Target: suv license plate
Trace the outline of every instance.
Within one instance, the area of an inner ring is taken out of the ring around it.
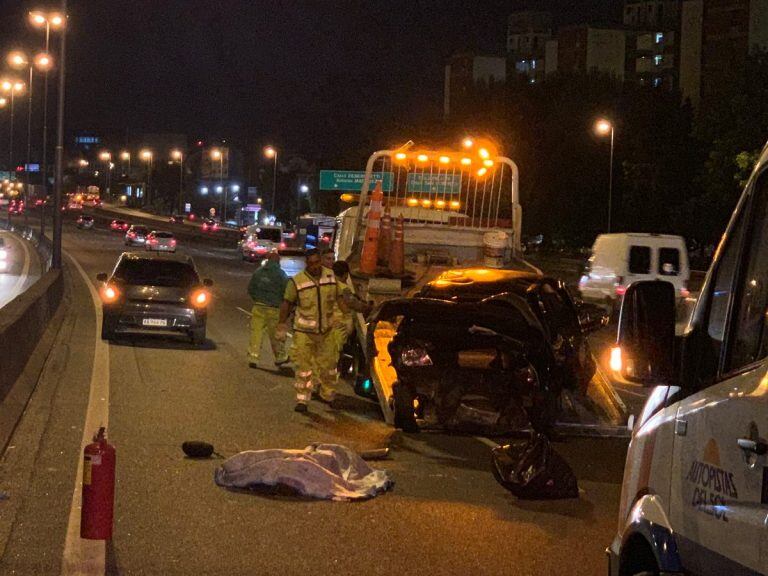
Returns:
[[[143,321],[143,325],[147,326],[151,326],[164,327],[168,325],[167,319],[162,319],[145,318]]]

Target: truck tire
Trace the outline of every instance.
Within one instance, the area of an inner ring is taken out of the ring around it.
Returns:
[[[416,420],[414,409],[414,395],[408,386],[396,382],[393,386],[394,410],[394,426],[401,429],[407,433],[419,433],[420,429]]]

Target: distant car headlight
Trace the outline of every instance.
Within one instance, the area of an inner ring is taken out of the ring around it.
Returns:
[[[403,366],[410,367],[417,367],[432,366],[433,363],[426,349],[425,348],[416,346],[403,349],[400,354],[400,361]]]

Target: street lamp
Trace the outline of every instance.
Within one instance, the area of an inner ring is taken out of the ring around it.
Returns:
[[[10,67],[17,70],[28,70],[28,84],[29,88],[28,92],[27,137],[26,165],[31,164],[32,111],[34,76],[34,68],[46,72],[53,66],[53,59],[48,53],[40,53],[31,59],[23,51],[13,51],[8,54],[7,61]],[[29,178],[29,170],[25,168],[25,183],[27,184],[25,198],[25,200],[28,204]],[[44,212],[41,216],[41,236],[44,230]],[[25,211],[25,222],[28,218],[28,212]]]
[[[131,167],[131,156],[130,152],[126,151],[122,151],[120,155],[121,160],[122,164],[121,168],[124,173],[125,171],[125,164],[127,161],[128,167],[127,175],[130,177]]]
[[[179,214],[183,213],[183,208],[182,204],[183,200],[183,173],[184,155],[182,151],[178,149],[171,150],[171,157],[173,161],[178,162],[180,171],[179,176],[179,186],[178,209]]]
[[[0,81],[0,89],[1,91],[10,95],[10,135],[9,158],[9,170],[14,171],[13,160],[14,121],[15,96],[23,91],[25,86],[23,82],[7,78]]]
[[[217,186],[216,191],[218,193],[224,192],[223,199],[223,206],[222,213],[223,221],[226,222],[227,218],[227,197],[223,185],[223,159],[224,155],[222,151],[216,147],[211,150],[211,158],[214,160],[218,160],[219,164],[219,186]]]
[[[48,91],[49,71],[52,66],[52,60],[48,57],[38,56],[42,65],[41,69],[44,73],[43,121],[42,148],[43,195],[47,198],[48,174],[48,164],[47,160],[48,144],[47,136],[48,130]],[[33,11],[28,14],[30,24],[34,27],[45,31],[44,55],[48,56],[50,49],[50,30],[63,30],[66,20],[64,13],[55,12]],[[44,203],[41,207],[41,236],[44,232],[44,222],[45,214]],[[54,250],[57,254],[55,260],[60,260],[60,249],[57,245]],[[60,218],[61,214],[57,213],[53,218]]]
[[[612,209],[612,197],[613,175],[614,144],[615,136],[615,127],[612,122],[604,118],[601,118],[595,124],[595,132],[600,136],[604,137],[610,135],[610,152],[609,175],[608,215],[607,232],[611,233]]]
[[[104,162],[106,167],[105,174],[105,187],[106,195],[109,196],[111,195],[111,167],[113,166],[112,161],[112,154],[108,151],[102,151],[99,155],[99,159]]]
[[[151,150],[147,149],[140,150],[139,156],[147,165],[147,182],[143,205],[147,205],[149,198],[151,195],[151,182],[152,168],[153,154]]]
[[[271,211],[274,216],[275,207],[276,187],[277,170],[278,152],[276,148],[270,145],[264,148],[264,153],[265,157],[274,159],[273,184],[273,192],[271,206]]]

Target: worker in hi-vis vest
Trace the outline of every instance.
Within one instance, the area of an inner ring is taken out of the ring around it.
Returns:
[[[342,290],[332,271],[322,266],[320,254],[313,249],[306,252],[306,268],[288,281],[281,307],[277,332],[277,338],[284,341],[288,330],[286,323],[291,312],[295,310],[291,356],[295,366],[296,412],[306,412],[314,387],[318,387],[318,399],[333,406],[337,382],[337,359],[335,342],[332,331],[334,323],[334,311],[338,306],[343,311],[348,310],[342,298]]]
[[[285,350],[284,342],[275,339],[279,317],[279,311],[288,281],[288,277],[280,266],[280,256],[276,251],[268,254],[262,264],[253,274],[249,283],[248,291],[253,303],[251,314],[251,331],[248,352],[249,366],[256,368],[260,359],[264,332],[268,336],[273,352],[275,365],[281,366],[289,362]]]

